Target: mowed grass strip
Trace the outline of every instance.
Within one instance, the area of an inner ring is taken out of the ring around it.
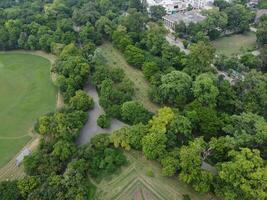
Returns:
[[[1,96],[0,101],[0,166],[1,167],[5,164],[14,156],[19,152],[31,137],[29,135],[30,131],[33,127],[35,120],[42,115],[55,110],[56,104],[56,96],[57,90],[52,82],[50,72],[51,63],[46,59],[39,56],[27,54],[7,52],[0,52],[0,92]]]
[[[123,69],[127,77],[134,83],[135,93],[134,99],[141,103],[149,110],[153,112],[156,112],[159,107],[157,105],[150,101],[148,93],[150,87],[141,70],[135,68],[129,65],[126,61],[122,54],[117,49],[113,47],[111,43],[107,42],[102,45],[98,48],[106,60],[108,67],[116,68],[120,68]]]
[[[169,178],[161,175],[161,167],[159,163],[155,161],[147,160],[141,152],[132,150],[125,152],[125,154],[129,163],[128,165],[123,167],[117,172],[111,175],[104,178],[100,183],[96,183],[97,189],[95,196],[96,200],[115,200],[134,199],[135,194],[138,190],[136,188],[138,181],[141,185],[142,191],[146,193],[145,200],[153,199],[154,200],[183,200],[183,195],[188,194],[192,200],[201,200],[216,199],[215,197],[208,194],[199,193],[195,192],[191,186],[179,181],[178,177],[176,176]],[[148,170],[153,171],[154,177],[147,176]]]
[[[223,55],[229,56],[233,54],[242,54],[243,51],[248,50],[252,50],[256,48],[256,34],[253,32],[246,32],[248,33],[240,34],[236,34],[228,36],[223,37],[216,40],[212,42],[215,48],[216,48],[216,52],[220,54],[225,54]]]

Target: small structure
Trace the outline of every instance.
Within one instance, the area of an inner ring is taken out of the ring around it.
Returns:
[[[26,156],[30,155],[30,150],[28,148],[24,148],[16,158],[16,166],[19,166],[23,161],[25,157]]]
[[[182,13],[178,13],[171,15],[167,15],[163,17],[164,23],[165,26],[170,29],[173,30],[175,29],[175,25],[180,23],[182,21],[187,25],[191,23],[197,23],[202,21],[205,20],[206,16],[203,16],[199,11],[195,10],[193,10],[186,12]]]

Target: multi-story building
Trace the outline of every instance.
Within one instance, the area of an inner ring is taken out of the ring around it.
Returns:
[[[167,14],[173,14],[187,9],[186,4],[184,4],[183,0],[144,0],[147,6],[148,9],[148,11],[151,6],[161,6],[165,8]]]
[[[208,5],[208,4],[213,3],[214,0],[142,0],[142,2],[146,4],[148,9],[148,11],[151,6],[161,6],[165,8],[167,14],[172,14],[183,11],[186,11],[188,7],[192,7],[194,9],[201,9]]]

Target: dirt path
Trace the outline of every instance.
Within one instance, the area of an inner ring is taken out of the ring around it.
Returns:
[[[89,83],[85,86],[84,90],[93,98],[95,104],[93,109],[89,112],[89,118],[87,122],[83,128],[78,139],[77,140],[77,144],[80,145],[86,144],[92,137],[100,133],[110,133],[121,128],[127,125],[122,122],[116,119],[112,119],[110,128],[106,129],[103,129],[97,125],[97,118],[102,114],[104,114],[104,110],[102,108],[99,104],[99,97],[95,87],[91,84]]]

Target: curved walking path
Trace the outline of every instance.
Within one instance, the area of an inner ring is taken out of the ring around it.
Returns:
[[[93,109],[88,113],[89,117],[87,122],[81,131],[80,135],[76,142],[77,142],[78,145],[82,145],[87,143],[92,137],[100,133],[110,133],[123,127],[123,126],[127,126],[126,124],[116,119],[112,119],[110,128],[106,129],[100,128],[97,124],[97,120],[100,115],[105,113],[101,106],[99,104],[99,97],[95,87],[94,87],[89,80],[84,89],[87,93],[89,95],[93,98],[95,104]]]

